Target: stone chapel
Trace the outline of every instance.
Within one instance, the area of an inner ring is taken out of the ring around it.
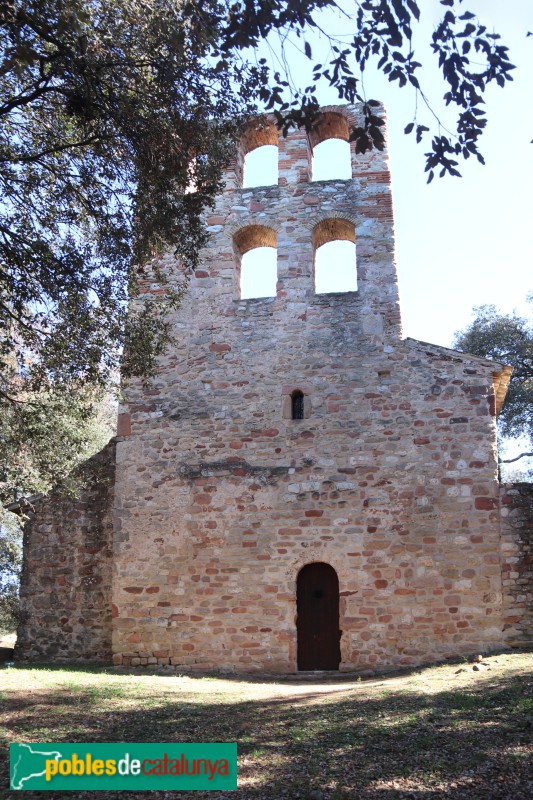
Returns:
[[[514,490],[498,485],[495,417],[504,399],[511,370],[505,365],[402,336],[395,257],[390,177],[386,151],[357,154],[351,144],[349,177],[313,181],[313,153],[331,137],[346,141],[361,112],[357,106],[324,107],[318,127],[308,134],[302,129],[282,138],[269,120],[251,124],[241,140],[215,208],[206,218],[211,237],[175,317],[176,346],[160,359],[160,370],[148,389],[134,380],[125,387],[116,438],[92,461],[96,477],[76,501],[57,494],[39,500],[26,527],[22,590],[23,616],[15,654],[20,659],[51,661],[99,660],[123,666],[276,673],[316,670],[364,671],[389,669],[493,650],[531,640],[531,590],[524,587],[531,560],[523,532],[507,524]],[[354,289],[341,292],[317,293],[317,252],[324,245],[337,240],[355,243]],[[270,297],[242,298],[241,270],[253,267],[253,250],[266,247],[277,252],[277,274]],[[243,189],[243,168],[247,154],[262,145],[278,146],[278,180],[271,185]],[[157,294],[162,287],[147,279],[140,289]],[[180,270],[169,254],[161,266]]]

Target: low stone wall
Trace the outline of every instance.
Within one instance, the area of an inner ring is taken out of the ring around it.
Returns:
[[[504,623],[504,640],[511,647],[531,646],[533,642],[533,484],[528,483],[502,484],[501,491],[501,515],[502,575]]]
[[[67,661],[111,661],[112,514],[114,495],[115,443],[113,439],[103,450],[87,462],[85,469],[87,483],[77,498],[63,496],[56,492],[37,502],[30,515],[24,529],[24,558],[21,585],[22,620],[19,627],[15,656],[16,660]]]

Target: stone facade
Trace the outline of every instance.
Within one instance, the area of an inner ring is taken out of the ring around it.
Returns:
[[[18,660],[65,661],[90,660],[108,662],[111,657],[111,593],[115,442],[111,441],[107,447],[85,465],[85,487],[80,497],[72,499],[56,493],[35,502],[24,531],[24,555],[21,588],[22,623],[19,627],[15,655]]]
[[[351,154],[352,180],[310,181],[311,148],[329,135],[347,139],[348,126],[357,121],[357,107],[326,108],[321,128],[310,137],[300,130],[279,141],[279,185],[241,189],[244,153],[255,146],[278,142],[277,133],[267,123],[246,133],[217,205],[207,220],[212,237],[175,317],[176,347],[162,358],[159,373],[149,389],[134,381],[125,388],[125,403],[119,418],[114,499],[112,587],[104,563],[101,582],[112,594],[112,662],[117,665],[173,665],[181,668],[282,673],[297,671],[296,582],[301,568],[316,561],[333,566],[339,579],[340,670],[382,669],[493,649],[503,645],[502,569],[495,415],[503,400],[510,370],[500,364],[402,337],[395,263],[390,180],[386,153]],[[357,241],[357,292],[315,294],[314,250],[331,239]],[[238,295],[241,256],[262,245],[278,247],[276,297],[244,300]],[[26,598],[33,594],[33,614],[39,618],[49,585],[27,577]],[[291,418],[291,395],[297,390],[303,394],[303,419]],[[73,632],[64,631],[72,641],[49,655],[73,657]],[[180,278],[180,266],[169,256],[159,264]],[[147,279],[141,291],[158,294],[163,288]],[[27,542],[30,554],[39,544],[40,532]],[[73,532],[73,553],[84,535]]]
[[[533,641],[533,485],[524,483],[502,485],[501,490],[501,508],[502,524],[501,529],[504,635],[506,643],[513,647],[529,647]]]

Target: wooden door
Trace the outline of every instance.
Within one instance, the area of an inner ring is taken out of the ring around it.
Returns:
[[[339,600],[339,584],[336,572],[329,564],[317,562],[304,566],[298,574],[297,583],[297,661],[299,670],[338,670],[340,661]]]

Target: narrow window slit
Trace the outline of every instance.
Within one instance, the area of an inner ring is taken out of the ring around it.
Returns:
[[[304,419],[304,397],[303,393],[299,390],[295,390],[292,394],[291,398],[292,400],[292,420],[299,420]]]

